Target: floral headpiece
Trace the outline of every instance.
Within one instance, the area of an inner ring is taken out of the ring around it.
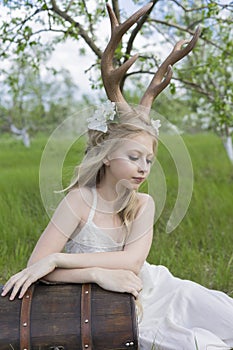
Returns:
[[[106,133],[108,129],[107,122],[109,121],[113,122],[116,115],[115,103],[108,100],[108,101],[99,106],[95,111],[92,117],[91,117],[87,119],[88,123],[88,129],[91,130],[95,130],[100,131],[104,133]]]
[[[108,100],[108,101],[100,105],[95,111],[92,117],[91,117],[87,119],[88,123],[88,129],[91,130],[95,130],[100,131],[104,133],[106,133],[108,129],[108,122],[117,122],[116,118],[117,116],[116,108],[116,104],[115,103]],[[159,119],[155,120],[151,119],[151,124],[155,131],[157,136],[159,136],[159,128],[161,127],[161,123]]]

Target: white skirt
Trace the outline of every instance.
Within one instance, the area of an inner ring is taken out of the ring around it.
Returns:
[[[141,303],[143,311],[141,321],[139,318],[139,336],[140,350],[228,350],[233,348],[233,299],[221,292],[208,289],[194,282],[177,278],[172,275],[166,267],[151,265],[146,262],[143,267],[140,274],[143,282],[143,288],[139,300]]]

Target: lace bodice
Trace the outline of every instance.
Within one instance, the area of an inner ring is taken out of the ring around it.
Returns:
[[[76,229],[69,240],[66,245],[66,251],[69,253],[88,253],[97,252],[116,251],[123,250],[124,244],[124,240],[121,242],[117,242],[114,238],[114,233],[117,234],[117,230],[125,229],[123,227],[111,229],[106,229],[98,227],[93,221],[97,204],[97,194],[96,189],[92,188],[93,197],[93,201],[92,205],[87,221],[81,229]]]

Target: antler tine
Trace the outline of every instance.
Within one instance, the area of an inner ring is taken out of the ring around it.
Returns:
[[[149,112],[152,104],[154,100],[159,94],[169,83],[172,77],[172,65],[173,65],[184,57],[190,53],[195,46],[200,35],[201,31],[200,27],[198,27],[195,32],[191,40],[191,41],[186,40],[182,40],[177,43],[174,47],[172,51],[158,69],[140,102],[140,105],[146,107],[149,114]],[[188,42],[188,45],[183,48],[181,47]]]
[[[120,25],[114,13],[109,4],[107,4],[107,8],[109,15],[111,23],[111,37],[109,42],[102,56],[101,63],[101,73],[104,86],[108,97],[112,102],[123,103],[124,105],[128,105],[124,98],[120,89],[120,83],[122,79],[126,72],[137,59],[138,55],[135,55],[125,62],[124,64],[117,68],[114,68],[113,63],[114,53],[124,34],[136,21],[150,9],[153,4],[149,3],[143,7],[136,12]]]

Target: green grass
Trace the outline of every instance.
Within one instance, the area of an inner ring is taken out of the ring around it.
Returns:
[[[161,215],[155,226],[155,233],[151,251],[148,260],[152,263],[165,265],[178,277],[194,280],[208,287],[222,290],[233,296],[233,237],[232,233],[233,223],[233,167],[228,160],[220,139],[211,134],[188,135],[183,138],[189,150],[192,161],[194,173],[194,186],[192,199],[187,214],[179,226],[172,233],[168,234],[164,231],[176,199],[178,185],[174,163],[166,149],[161,145],[159,149],[158,158],[166,175],[167,194],[165,206]],[[42,203],[38,184],[40,159],[47,140],[46,137],[35,138],[30,149],[24,148],[21,142],[4,137],[0,142],[0,218],[0,284],[4,282],[9,276],[24,267],[39,236],[48,222],[48,218]],[[63,172],[66,184],[78,159],[81,159],[83,151],[83,140],[78,143],[74,144],[65,161]]]
[[[150,262],[167,266],[173,274],[179,277],[187,279],[191,279],[211,288],[223,290],[229,294],[233,295],[233,215],[233,166],[229,161],[222,145],[221,140],[214,135],[208,134],[185,136],[184,139],[190,154],[192,162],[194,174],[194,185],[192,199],[187,214],[177,229],[169,234],[165,233],[165,225],[174,203],[177,186],[172,166],[172,162],[164,148],[159,150],[159,157],[165,169],[167,182],[168,192],[166,204],[162,215],[155,229],[154,239],[149,258]],[[169,197],[169,191],[173,194]]]

